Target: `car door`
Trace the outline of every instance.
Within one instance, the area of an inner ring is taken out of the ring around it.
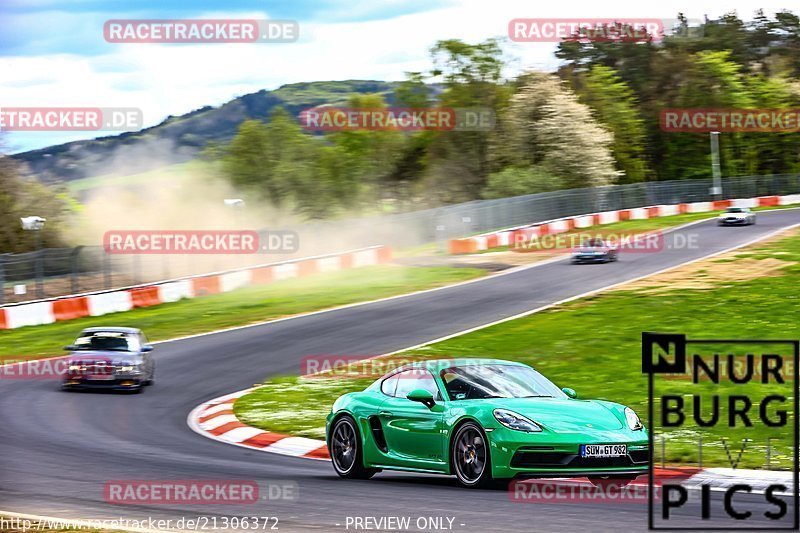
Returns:
[[[392,465],[416,468],[444,471],[443,400],[432,374],[426,370],[411,369],[397,374],[395,393],[387,398],[381,405],[379,414],[387,447],[387,457]],[[414,389],[430,390],[437,403],[430,408],[422,403],[406,399],[406,395]]]

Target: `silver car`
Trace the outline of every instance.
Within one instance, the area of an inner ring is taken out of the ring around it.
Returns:
[[[739,207],[731,207],[726,209],[726,211],[719,216],[717,220],[719,226],[732,225],[751,225],[756,223],[756,215],[749,208]]]
[[[62,390],[98,388],[134,391],[140,391],[142,387],[154,383],[155,364],[151,354],[152,348],[142,331],[136,328],[118,327],[94,327],[84,329],[73,344],[63,348],[71,353],[67,358],[66,370],[62,382]]]

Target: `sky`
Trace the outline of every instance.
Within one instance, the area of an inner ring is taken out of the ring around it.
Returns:
[[[747,20],[761,7],[768,15],[794,6],[781,0],[698,0],[656,3],[627,0],[542,2],[531,0],[205,0],[0,0],[0,110],[4,107],[134,107],[142,110],[145,126],[156,125],[170,115],[179,115],[207,105],[217,106],[237,96],[296,82],[354,79],[402,80],[406,72],[430,70],[429,48],[439,39],[456,38],[475,43],[491,37],[506,37],[509,20],[517,18],[674,18],[680,11],[690,19],[715,18],[731,10]],[[107,43],[103,36],[103,24],[110,19],[201,19],[288,19],[298,21],[301,35],[295,43],[175,44]],[[509,75],[525,69],[553,70],[558,66],[553,43],[508,43]],[[97,136],[95,132],[5,132],[3,140],[6,150],[14,153]]]

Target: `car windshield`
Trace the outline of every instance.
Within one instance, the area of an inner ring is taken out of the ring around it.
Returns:
[[[74,343],[78,350],[122,351],[139,351],[139,343],[136,335],[128,333],[104,331],[82,333]]]
[[[735,208],[729,208],[725,211],[728,213],[743,213],[746,211],[742,208],[737,208],[733,207]]]
[[[458,400],[496,398],[518,398],[545,397],[566,398],[566,396],[558,387],[532,368],[524,366],[493,364],[471,365],[450,367],[441,371],[440,375],[444,384],[450,400]]]
[[[582,246],[587,247],[597,248],[598,247],[604,247],[604,241],[601,239],[597,238],[595,239],[589,239],[585,241],[584,241]]]

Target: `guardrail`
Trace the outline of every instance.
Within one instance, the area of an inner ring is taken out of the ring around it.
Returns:
[[[137,308],[154,306],[183,299],[227,292],[244,287],[319,273],[386,263],[391,260],[391,248],[384,246],[374,246],[339,253],[265,264],[195,276],[173,279],[151,284],[125,287],[109,291],[100,291],[8,305],[0,307],[0,329],[13,329],[26,326],[48,324],[59,321],[126,311]]]
[[[448,252],[452,254],[468,254],[529,241],[533,238],[545,235],[552,235],[589,227],[629,220],[635,220],[669,216],[685,213],[709,212],[734,207],[757,207],[800,204],[800,194],[780,196],[766,196],[754,198],[722,200],[650,206],[580,215],[535,223],[477,235],[471,237],[449,240]]]

